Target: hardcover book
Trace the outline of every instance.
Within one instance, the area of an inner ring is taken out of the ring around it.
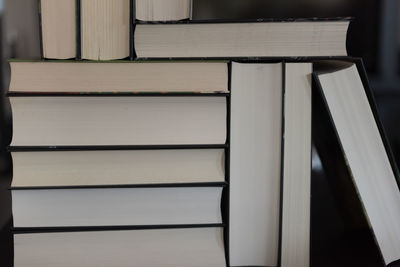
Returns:
[[[228,93],[228,66],[226,61],[137,61],[133,62],[127,61],[97,62],[89,61],[38,61],[10,60],[11,78],[9,93],[88,93],[161,93],[211,93]]]
[[[250,57],[301,57],[334,56],[346,56],[346,38],[349,20],[343,19],[341,20],[322,20],[264,21],[251,22],[241,21],[228,22],[224,21],[199,21],[175,23],[152,23],[136,25],[134,35],[134,48],[138,58],[227,58]]]
[[[88,267],[106,267],[113,266],[117,263],[119,267],[137,267],[150,266],[154,267],[177,266],[197,267],[201,266],[214,267],[222,267],[226,266],[223,243],[222,228],[208,228],[166,229],[132,230],[108,231],[55,232],[39,233],[22,233],[14,235],[15,245],[15,266],[29,266],[33,267],[54,266],[62,267],[79,266],[83,264]]]
[[[75,58],[77,55],[77,33],[76,31],[77,27],[76,0],[65,0],[61,1],[47,0],[39,0],[39,7],[41,40],[42,56],[43,58],[58,59],[66,59]]]
[[[400,207],[399,173],[394,161],[379,119],[365,73],[362,62],[356,61],[355,63],[347,62],[326,64],[325,68],[319,73],[313,74],[324,100],[341,147],[341,155],[345,160],[350,174],[348,178],[353,181],[366,216],[380,250],[383,260],[386,265],[398,260],[400,256],[400,228],[398,224],[400,217]]]
[[[126,58],[130,56],[130,37],[131,27],[130,8],[131,10],[130,0],[115,0],[111,1],[107,0],[80,0],[80,10],[81,55],[82,59],[97,60],[109,60]]]
[[[136,20],[143,21],[177,21],[187,19],[189,19],[191,14],[191,0],[135,0],[135,16]]]

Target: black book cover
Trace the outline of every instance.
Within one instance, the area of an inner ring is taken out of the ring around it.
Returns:
[[[40,54],[42,59],[44,59],[43,42],[42,22],[41,2],[41,0],[38,0],[38,11],[39,29],[39,36]]]

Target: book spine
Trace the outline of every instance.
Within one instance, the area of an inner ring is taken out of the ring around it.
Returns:
[[[39,29],[39,39],[40,51],[41,59],[44,59],[43,41],[43,38],[42,17],[41,0],[38,0],[38,11]]]

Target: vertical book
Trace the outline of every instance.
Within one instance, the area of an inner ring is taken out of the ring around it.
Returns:
[[[230,205],[229,246],[230,262],[231,266],[278,266],[278,254],[280,191],[281,140],[282,136],[281,128],[282,118],[282,63],[264,64],[242,63],[232,63],[232,77],[231,146],[230,173]]]
[[[130,14],[130,0],[81,0],[81,8],[80,6],[81,16],[80,20],[81,22],[81,55],[83,59],[98,60],[110,60],[126,58],[130,56],[130,27],[131,23]]]
[[[50,0],[40,0],[40,16],[41,20],[42,54],[43,58],[58,59],[66,59],[75,58],[77,55],[77,42],[76,37],[77,33],[76,31],[77,27],[76,0],[64,0],[60,1]]]
[[[385,137],[382,131],[367,82],[361,67],[357,68],[356,64],[352,63],[338,66],[333,65],[331,69],[315,74],[316,81],[326,102],[326,106],[330,115],[342,148],[343,156],[345,158],[361,202],[385,263],[389,264],[400,259],[400,228],[399,224],[400,218],[400,193],[398,185],[399,174],[391,155],[389,148],[385,142]]]

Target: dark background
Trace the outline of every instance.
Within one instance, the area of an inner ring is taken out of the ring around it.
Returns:
[[[380,116],[396,159],[399,164],[400,158],[400,79],[399,57],[400,37],[400,1],[395,0],[203,0],[193,0],[193,19],[246,19],[269,18],[346,17],[354,17],[349,30],[347,47],[349,55],[362,57],[366,65],[374,95],[376,99]],[[382,266],[379,253],[371,234],[362,227],[358,229],[347,225],[346,212],[343,212],[339,195],[333,191],[323,169],[316,151],[313,155],[312,197],[312,239],[311,256],[312,266]],[[2,61],[0,68],[0,87],[2,97],[7,90],[9,79],[8,58],[32,58],[39,57],[39,49],[37,11],[37,0],[0,0],[0,39],[0,57]],[[8,189],[11,182],[10,156],[4,152],[4,146],[9,142],[10,128],[9,121],[10,115],[6,105],[2,105],[1,116],[0,141],[3,147],[0,154],[0,267],[11,266],[13,241],[9,230],[12,224],[11,213],[11,195]]]

